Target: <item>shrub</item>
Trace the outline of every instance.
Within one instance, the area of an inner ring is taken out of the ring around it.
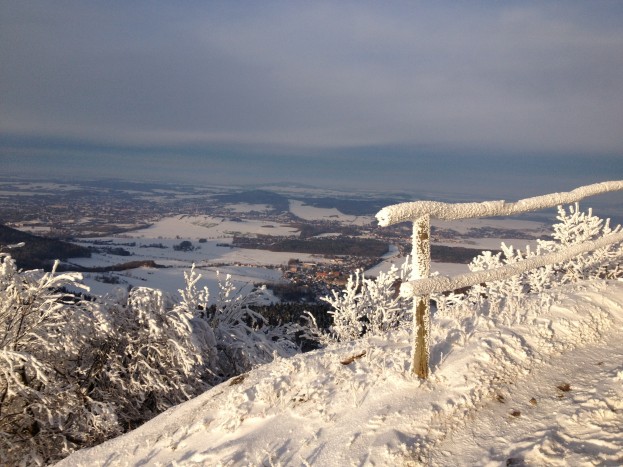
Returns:
[[[349,340],[358,338],[366,334],[378,335],[398,326],[410,310],[406,299],[399,296],[398,287],[401,282],[409,277],[411,266],[408,257],[399,270],[394,266],[387,272],[381,272],[376,279],[366,278],[363,271],[359,270],[348,278],[346,286],[342,292],[333,291],[333,295],[321,298],[331,305],[333,310],[328,312],[333,316],[333,325],[329,331],[339,340]]]
[[[520,313],[522,305],[528,294],[540,293],[561,284],[593,279],[613,279],[623,276],[623,270],[620,259],[623,254],[623,244],[618,243],[584,254],[559,264],[540,267],[508,279],[474,286],[463,294],[451,294],[451,300],[447,294],[437,294],[430,297],[436,302],[438,310],[445,312],[447,308],[472,307],[476,312],[494,315],[504,309],[504,318],[507,322],[521,319]],[[475,258],[469,266],[472,271],[493,269],[531,257],[561,251],[568,246],[596,239],[620,231],[621,225],[611,229],[609,219],[605,220],[593,215],[591,208],[586,212],[580,211],[578,202],[566,209],[562,205],[558,207],[557,223],[552,226],[551,240],[537,240],[537,247],[534,251],[528,246],[524,252],[502,243],[500,253],[484,252]]]
[[[141,287],[128,291],[118,288],[116,296],[87,302],[59,290],[80,287],[81,275],[76,273],[56,274],[56,264],[51,273],[17,270],[14,260],[6,254],[0,257],[0,465],[40,465],[58,460],[79,448],[94,445],[137,426],[168,408],[204,391],[209,386],[272,359],[275,353],[285,356],[299,351],[291,340],[300,326],[270,326],[250,306],[264,302],[263,289],[246,294],[236,294],[229,275],[221,282],[216,305],[208,306],[209,291],[196,285],[201,276],[193,268],[185,275],[186,285],[180,302],[173,303],[159,290]]]

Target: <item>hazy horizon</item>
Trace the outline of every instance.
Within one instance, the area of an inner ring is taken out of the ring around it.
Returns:
[[[357,191],[368,190],[451,193],[477,198],[517,198],[571,189],[584,184],[623,178],[623,3],[567,1],[391,2],[230,2],[212,1],[87,3],[76,0],[14,2],[0,0],[0,164],[2,176],[130,179],[196,183],[244,185],[287,181]]]
[[[338,148],[331,150],[276,154],[262,153],[261,149],[219,148],[204,149],[198,148],[125,149],[63,146],[57,149],[58,154],[52,157],[36,148],[23,147],[11,154],[4,153],[3,175],[20,177],[82,179],[115,179],[213,185],[249,185],[292,182],[327,188],[415,193],[427,191],[483,196],[525,197],[553,191],[566,191],[582,185],[609,180],[623,179],[623,157],[613,156],[557,155],[515,155],[447,153],[424,149],[392,146],[382,147]]]

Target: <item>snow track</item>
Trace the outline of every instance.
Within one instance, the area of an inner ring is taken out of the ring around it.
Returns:
[[[494,399],[482,406],[472,418],[469,424],[450,432],[431,454],[432,465],[512,465],[588,466],[599,465],[623,466],[623,345],[623,331],[618,330],[601,339],[552,358],[547,363],[539,365],[526,377],[499,388]]]

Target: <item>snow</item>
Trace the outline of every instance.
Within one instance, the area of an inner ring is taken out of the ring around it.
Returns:
[[[236,203],[238,204],[227,204],[226,207],[234,212],[247,213],[254,211],[261,212],[269,211],[272,207],[270,205],[262,204]]]
[[[160,269],[148,268],[143,267],[121,272],[103,273],[83,273],[83,283],[89,287],[91,294],[100,296],[111,295],[117,287],[121,286],[125,288],[129,285],[133,287],[148,287],[161,290],[173,298],[179,298],[178,290],[184,288],[184,278],[183,273],[189,270],[193,263],[188,263],[183,266]],[[218,281],[217,272],[221,273],[221,278],[228,274],[232,275],[232,282],[236,287],[237,293],[248,293],[256,283],[274,283],[282,281],[280,270],[256,267],[228,266],[215,267],[209,267],[201,266],[196,269],[201,273],[203,282],[213,291],[218,290]],[[101,276],[115,276],[119,278],[120,284],[106,284],[97,279]],[[210,304],[214,304],[218,297],[214,293],[210,298]]]
[[[180,215],[159,220],[149,227],[127,233],[127,237],[164,238],[189,238],[194,239],[203,238],[210,239],[231,238],[234,234],[251,235],[261,234],[274,235],[294,235],[299,231],[295,228],[270,221],[250,220],[235,220],[224,218],[208,216],[194,216]]]
[[[553,466],[584,465],[621,465],[622,458],[623,396],[621,381],[617,376],[623,366],[623,349],[620,343],[621,333],[612,333],[603,340],[575,349],[553,358],[546,364],[537,366],[529,378],[522,378],[510,388],[505,388],[498,393],[504,400],[489,400],[471,422],[452,432],[433,453],[433,464],[442,464],[450,458],[460,458],[463,465],[487,465],[496,466],[514,458],[508,465],[549,465]],[[481,444],[482,439],[490,440],[486,445]],[[567,383],[571,389],[565,391]]]
[[[107,254],[94,254],[89,258],[72,258],[71,263],[87,267],[111,266],[128,261],[154,261],[165,269],[140,268],[121,272],[106,273],[118,277],[122,285],[146,286],[160,289],[174,296],[183,284],[183,273],[195,262],[212,288],[216,283],[216,270],[233,275],[232,279],[238,290],[248,290],[254,282],[277,282],[281,280],[281,271],[266,266],[285,265],[293,256],[305,261],[324,261],[312,255],[251,249],[229,248],[234,234],[247,235],[265,234],[270,235],[295,235],[299,230],[270,221],[248,220],[238,221],[225,218],[206,216],[190,216],[181,215],[161,219],[148,227],[112,237],[97,238],[99,242],[111,242],[102,246],[125,248],[132,256],[119,256]],[[112,292],[116,286],[95,280],[102,273],[85,273],[85,281],[97,295],[104,295]],[[191,251],[175,251],[173,247],[183,240],[191,240],[195,249]],[[148,247],[154,244],[162,244],[165,248]],[[81,242],[86,246],[91,245],[91,239]],[[198,239],[206,239],[201,244]]]
[[[47,226],[27,225],[23,225],[18,227],[13,227],[21,231],[26,232],[37,234],[43,234],[48,233],[51,231],[51,227]]]
[[[517,239],[509,237],[502,238],[498,237],[486,238],[464,238],[454,241],[433,241],[434,246],[435,245],[454,247],[462,247],[484,251],[499,250],[502,242],[510,244],[519,249],[525,250],[526,247],[535,248],[537,244],[536,239],[532,240],[526,239]]]
[[[424,276],[416,276],[416,280],[401,284],[401,294],[408,296],[421,296],[454,290],[482,283],[503,280],[522,273],[542,266],[559,264],[587,252],[593,251],[603,247],[623,241],[623,231],[605,236],[593,241],[589,241],[569,246],[559,251],[545,255],[534,256],[517,263],[508,264],[502,267],[480,271],[476,271],[451,277],[445,276],[428,277]]]
[[[49,194],[48,192],[36,191],[16,191],[4,190],[0,190],[0,197],[21,196],[41,196]]]
[[[309,254],[286,252],[273,252],[266,250],[234,248],[219,245],[230,243],[230,239],[209,240],[204,243],[198,243],[193,240],[193,245],[200,248],[190,251],[174,251],[173,246],[180,243],[181,239],[147,238],[140,236],[129,241],[136,242],[136,246],[123,245],[130,240],[123,238],[113,237],[99,238],[100,241],[112,241],[107,246],[125,248],[132,256],[120,256],[103,253],[95,253],[89,258],[71,258],[71,264],[87,267],[103,267],[116,265],[128,261],[153,261],[166,268],[141,268],[125,271],[105,273],[106,275],[117,276],[123,284],[135,286],[144,286],[157,288],[175,296],[183,281],[183,272],[189,270],[192,264],[196,264],[210,284],[215,284],[217,270],[232,275],[234,284],[239,288],[255,283],[278,282],[282,280],[279,266],[285,266],[291,258],[297,258],[302,262],[328,263],[329,259]],[[104,295],[114,290],[114,285],[98,282],[95,278],[103,273],[85,273],[85,281],[93,290],[93,294]],[[167,248],[142,248],[153,243],[161,243]],[[92,244],[80,243],[87,246]]]
[[[28,182],[24,181],[16,182],[0,182],[0,196],[8,195],[15,196],[22,196],[45,195],[55,192],[62,191],[72,191],[80,189],[79,186],[55,183],[51,182]],[[14,188],[15,186],[19,186],[19,190],[3,190],[3,188]]]
[[[431,226],[439,229],[456,231],[462,236],[456,239],[448,238],[437,239],[433,235],[433,244],[454,247],[458,246],[484,250],[498,250],[502,241],[517,248],[524,249],[528,245],[532,247],[536,246],[536,238],[544,238],[551,233],[551,225],[531,220],[507,218],[475,218],[477,219],[443,220],[431,219]],[[505,234],[512,230],[535,237],[535,239],[515,238],[511,235],[502,237],[483,236],[483,231],[487,231],[486,236],[498,230],[498,235]]]
[[[336,221],[341,223],[357,225],[361,226],[370,224],[374,219],[370,216],[363,216],[347,215],[343,213],[336,208],[320,208],[305,204],[304,202],[297,200],[289,200],[290,206],[290,212],[301,219],[312,221]]]
[[[510,204],[503,200],[475,203],[447,203],[432,201],[422,201],[403,203],[383,208],[376,216],[380,226],[387,226],[405,221],[414,220],[429,214],[431,218],[448,220],[484,217],[506,216],[535,211],[542,209],[566,204],[570,204],[590,196],[607,192],[623,190],[623,181],[608,181],[580,187],[569,192],[555,193],[524,199]]]
[[[522,320],[503,325],[481,315],[460,339],[450,329],[432,326],[431,378],[424,382],[410,373],[410,333],[405,331],[338,344],[287,359],[280,358],[209,390],[201,396],[169,410],[130,433],[93,448],[77,452],[57,465],[63,466],[122,465],[427,465],[441,466],[474,465],[619,465],[623,462],[623,384],[623,282],[595,280],[550,291],[552,300],[544,302],[539,295],[527,303]]]
[[[532,233],[538,236],[545,232],[550,233],[551,225],[546,223],[523,219],[511,218],[472,218],[474,219],[447,220],[431,219],[431,225],[440,228],[449,228],[463,234],[467,234],[471,231],[484,228],[501,229],[512,229],[528,233]]]

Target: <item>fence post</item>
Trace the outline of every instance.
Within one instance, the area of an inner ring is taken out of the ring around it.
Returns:
[[[429,341],[430,319],[430,301],[429,296],[418,296],[414,298],[413,309],[413,338],[412,361],[412,373],[421,378],[426,379],[429,373]],[[430,271],[430,215],[427,214],[413,221],[412,252],[412,261],[413,267],[411,276],[411,280],[416,280],[429,277]]]

